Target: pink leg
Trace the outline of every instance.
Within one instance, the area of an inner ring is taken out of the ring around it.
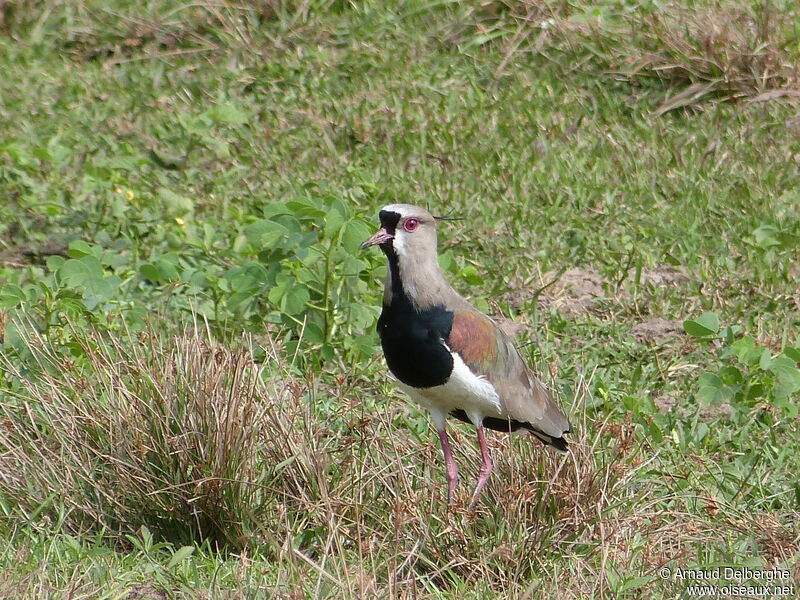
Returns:
[[[448,486],[448,504],[453,504],[455,497],[455,492],[458,480],[458,470],[454,459],[445,428],[441,427],[438,432],[446,465],[446,475]]]
[[[480,446],[482,458],[482,462],[477,483],[470,505],[470,509],[474,508],[480,495],[486,484],[493,468],[493,465],[487,449],[483,425],[478,425],[477,430],[478,438]]]

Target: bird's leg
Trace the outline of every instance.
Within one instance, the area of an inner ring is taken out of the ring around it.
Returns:
[[[493,465],[487,449],[483,425],[478,425],[477,430],[478,438],[480,446],[482,461],[478,479],[469,508],[474,508],[480,495],[486,484],[493,468]]]
[[[458,480],[458,470],[452,452],[444,424],[437,428],[445,460],[446,468],[446,477],[448,485],[448,504],[453,504],[455,497],[455,492]]]

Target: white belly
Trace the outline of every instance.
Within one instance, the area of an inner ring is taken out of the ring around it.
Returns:
[[[402,383],[398,383],[399,387],[421,405],[432,412],[437,413],[449,414],[452,410],[459,409],[463,410],[476,425],[486,416],[503,417],[500,398],[495,388],[485,377],[474,374],[457,354],[453,354],[454,366],[453,371],[447,382],[442,385],[429,388],[414,388]]]

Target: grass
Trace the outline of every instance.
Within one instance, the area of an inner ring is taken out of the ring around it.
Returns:
[[[484,2],[188,4],[160,0],[149,3],[13,2],[0,6],[0,194],[0,370],[0,598],[358,598],[592,598],[687,597],[684,582],[659,578],[660,569],[738,566],[788,568],[795,583],[800,550],[797,411],[798,381],[798,121],[796,112],[799,14],[793,3],[699,2]],[[459,506],[444,505],[442,457],[426,418],[394,391],[376,350],[375,322],[384,267],[377,253],[358,253],[382,205],[399,201],[418,203],[465,220],[445,224],[440,233],[441,262],[455,286],[500,320],[516,320],[522,352],[557,391],[577,428],[569,455],[556,457],[526,438],[491,436],[496,471],[475,514],[463,508],[479,457],[471,428],[452,426],[463,481]]]

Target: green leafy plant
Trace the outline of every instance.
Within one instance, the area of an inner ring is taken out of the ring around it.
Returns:
[[[50,256],[46,262],[46,273],[35,282],[6,283],[0,287],[0,307],[18,314],[38,315],[46,328],[65,323],[66,318],[84,317],[96,325],[110,322],[102,315],[121,311],[122,321],[135,329],[142,329],[148,309],[165,300],[186,313],[200,313],[217,327],[261,330],[264,322],[275,324],[293,333],[289,346],[320,350],[306,355],[330,360],[338,350],[346,353],[353,361],[372,354],[375,342],[370,331],[378,315],[377,287],[372,284],[381,260],[359,252],[359,244],[370,235],[371,225],[358,215],[353,202],[331,194],[306,193],[286,202],[265,204],[262,215],[241,227],[231,244],[223,244],[211,224],[183,231],[184,241],[166,243],[190,250],[182,253],[156,247],[144,261],[136,248],[142,241],[131,238],[121,253],[80,239],[71,241],[64,256]]]
[[[234,243],[234,248],[244,256],[253,256],[249,262],[230,269],[217,281],[221,299],[228,310],[237,317],[257,322],[265,321],[282,325],[296,332],[297,337],[293,343],[301,343],[307,348],[320,348],[323,358],[332,358],[335,347],[354,352],[356,356],[371,352],[375,341],[362,335],[374,324],[379,309],[377,302],[365,302],[365,297],[376,294],[369,284],[374,275],[374,264],[369,257],[358,253],[359,244],[370,235],[370,225],[356,215],[351,204],[332,195],[318,196],[308,194],[286,202],[269,204],[264,209],[263,218],[255,220],[244,227]]]
[[[712,406],[725,402],[730,404],[737,412],[748,413],[758,405],[777,412],[778,418],[793,418],[799,413],[795,399],[800,391],[800,348],[796,346],[785,346],[778,354],[758,343],[756,339],[748,335],[737,337],[741,330],[739,326],[720,327],[719,316],[713,312],[707,312],[694,319],[684,321],[684,330],[697,341],[714,342],[718,350],[719,366],[700,375],[697,382],[696,398],[701,405]]]

